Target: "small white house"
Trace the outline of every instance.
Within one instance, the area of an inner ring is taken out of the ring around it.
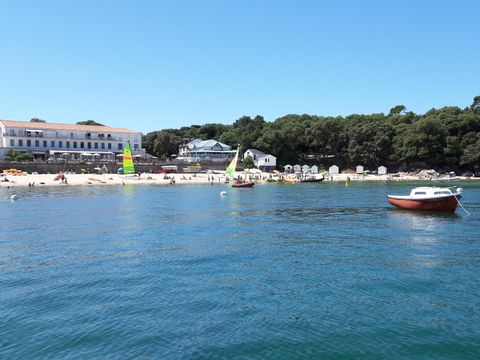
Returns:
[[[310,168],[310,172],[313,174],[318,174],[318,167],[315,165]]]
[[[360,165],[359,165],[357,166],[356,167],[356,174],[363,174],[364,172],[364,167]]]
[[[301,172],[302,171],[302,167],[300,165],[296,164],[293,168],[295,173]]]
[[[380,166],[378,169],[378,175],[386,175],[387,173],[387,168],[384,166]]]
[[[303,165],[302,168],[302,173],[306,173],[309,172],[310,168],[308,165]]]
[[[293,171],[293,166],[288,164],[284,166],[284,169],[285,173],[292,173]]]
[[[339,167],[335,165],[332,165],[329,169],[329,174],[332,175],[338,175],[339,173]]]
[[[274,170],[276,167],[276,157],[272,155],[263,153],[259,150],[255,149],[248,149],[244,154],[244,159],[248,156],[252,157],[255,167],[256,167],[261,170],[266,172],[270,172]]]

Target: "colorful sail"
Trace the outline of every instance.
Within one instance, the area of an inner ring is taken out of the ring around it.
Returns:
[[[235,155],[235,156],[231,162],[226,169],[226,174],[232,177],[234,176],[236,165],[238,160],[239,152],[239,146]]]
[[[132,155],[130,144],[128,141],[124,149],[123,160],[123,173],[126,174],[135,174],[135,172]]]

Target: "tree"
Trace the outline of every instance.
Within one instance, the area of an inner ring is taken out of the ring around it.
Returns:
[[[15,150],[10,150],[6,153],[5,158],[5,160],[10,161],[30,161],[34,158],[32,153],[28,152],[19,152]]]
[[[473,102],[471,106],[469,107],[473,110],[479,109],[480,107],[480,96],[475,96],[473,100]]]
[[[407,108],[406,107],[405,105],[397,105],[390,109],[389,116],[395,115],[399,115],[405,112]]]
[[[46,123],[46,121],[38,118],[31,118],[30,122],[33,122]]]
[[[254,167],[254,161],[253,159],[249,154],[244,160],[243,162],[244,168],[249,169]]]
[[[93,120],[85,120],[87,121],[82,121],[75,123],[78,125],[83,125],[100,126],[106,126]]]

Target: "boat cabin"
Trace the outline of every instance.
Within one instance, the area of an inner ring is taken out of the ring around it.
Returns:
[[[450,189],[451,188],[429,187],[419,187],[411,190],[410,197],[413,198],[423,198],[428,197],[428,198],[432,197],[449,196],[454,195]]]

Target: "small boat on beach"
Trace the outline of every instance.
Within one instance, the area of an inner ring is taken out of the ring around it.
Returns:
[[[400,209],[414,210],[431,211],[454,212],[456,209],[462,196],[462,189],[458,187],[454,193],[450,188],[432,187],[419,187],[411,190],[411,194],[407,196],[395,195],[387,195],[388,202]]]
[[[318,183],[324,181],[324,177],[318,178],[311,176],[313,177],[307,177],[300,179],[300,182],[303,183]]]
[[[256,184],[253,182],[238,182],[231,184],[232,187],[239,188],[247,188],[252,187]]]

